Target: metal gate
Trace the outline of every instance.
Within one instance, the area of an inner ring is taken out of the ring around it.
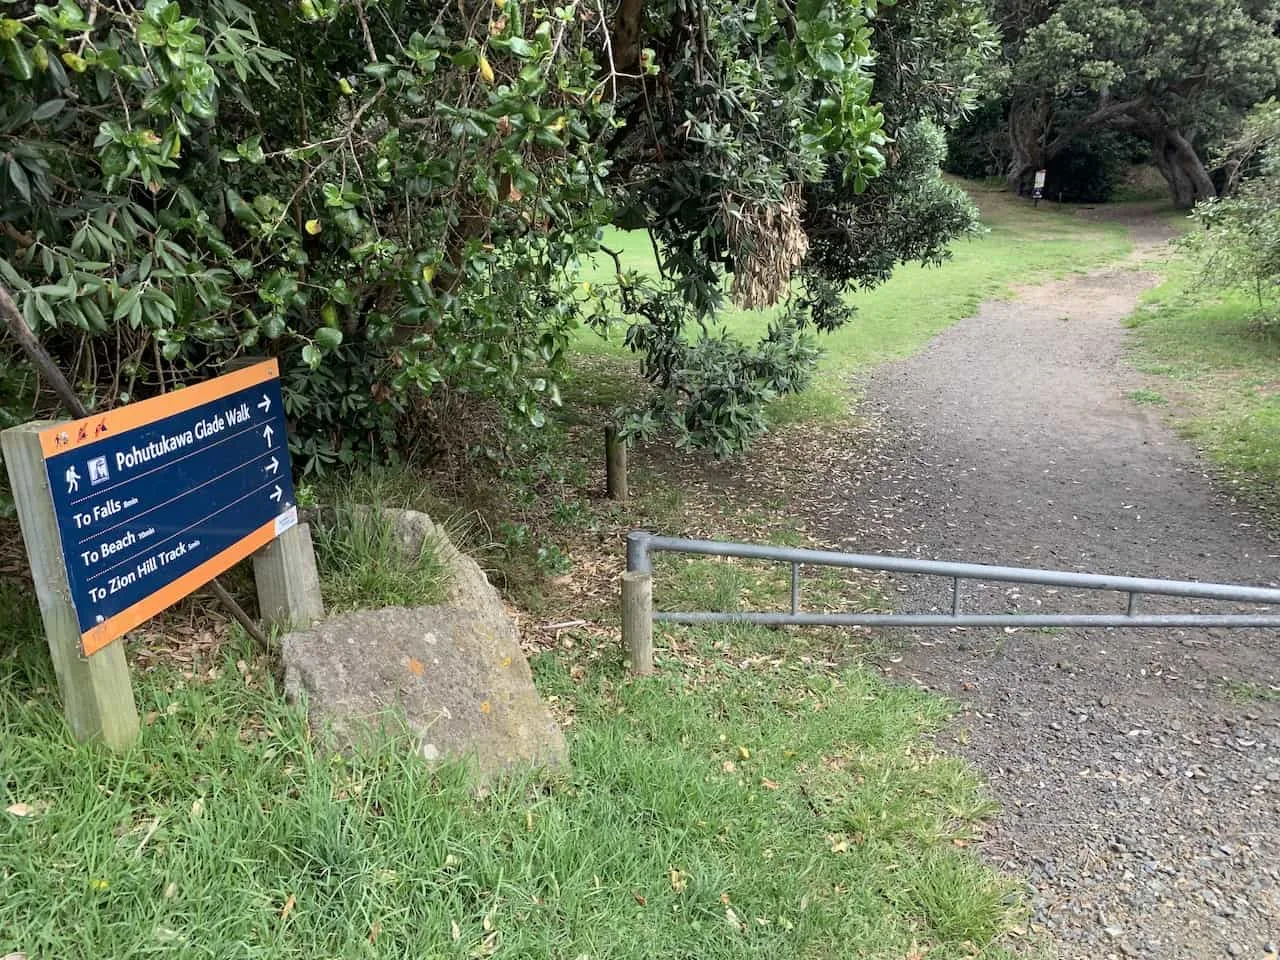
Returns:
[[[791,624],[806,625],[903,627],[1010,627],[1243,628],[1280,627],[1280,613],[1140,613],[1140,600],[1144,595],[1222,601],[1253,605],[1280,606],[1280,589],[1250,586],[1076,573],[1063,571],[940,561],[659,536],[639,530],[627,536],[627,572],[623,578],[623,640],[631,654],[632,668],[641,673],[652,671],[652,623],[743,623],[775,626]],[[657,611],[652,610],[652,554],[660,552],[765,560],[791,564],[791,608],[789,612]],[[950,613],[807,613],[802,609],[800,566],[824,566],[939,577],[951,579]],[[990,581],[1116,592],[1126,596],[1123,612],[1105,613],[988,614],[964,613],[961,585],[965,581]]]

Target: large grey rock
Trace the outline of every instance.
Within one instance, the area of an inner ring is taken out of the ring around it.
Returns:
[[[377,729],[406,727],[416,749],[426,760],[467,759],[483,777],[530,767],[559,767],[568,763],[564,737],[535,691],[527,662],[510,636],[491,629],[491,625],[471,611],[451,606],[356,611],[330,618],[305,631],[288,634],[283,641],[286,693],[294,701],[305,696],[312,731],[338,749],[351,748]]]
[[[440,528],[421,512],[395,510],[384,512],[393,522],[406,555],[415,558],[428,538],[450,572],[448,601],[445,605],[358,611],[329,618],[309,629],[284,636],[282,646],[286,694],[293,700],[305,698],[313,731],[339,749],[351,748],[379,727],[405,727],[417,751],[427,760],[466,759],[482,777],[534,767],[558,768],[568,764],[564,736],[537,695],[527,661],[519,648],[516,629],[498,594],[474,560],[457,550]]]

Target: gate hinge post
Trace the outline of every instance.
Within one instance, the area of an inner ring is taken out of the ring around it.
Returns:
[[[649,555],[649,543],[653,535],[647,531],[639,530],[628,533],[626,538],[627,548],[626,559],[628,572],[647,573],[651,572],[651,561]]]

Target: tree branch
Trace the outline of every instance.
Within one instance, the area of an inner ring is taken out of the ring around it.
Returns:
[[[617,73],[640,73],[644,0],[622,0],[612,27],[613,70]]]
[[[1109,103],[1105,103],[1081,121],[1066,130],[1045,147],[1045,159],[1050,159],[1062,150],[1073,140],[1085,131],[1114,122],[1127,114],[1132,115],[1134,123],[1139,122],[1138,112],[1141,108],[1150,108],[1150,99],[1145,96]]]
[[[38,341],[5,286],[0,283],[0,312],[3,316],[9,332],[57,395],[64,406],[78,419],[91,415],[67,379]]]
[[[371,33],[362,0],[355,0],[354,4],[361,27],[364,41],[371,60],[376,64],[379,60],[371,35]]]

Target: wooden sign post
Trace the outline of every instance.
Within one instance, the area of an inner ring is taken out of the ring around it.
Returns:
[[[277,623],[310,623],[322,614],[309,534],[298,527],[277,363],[269,361],[169,394],[71,422],[26,424],[0,436],[68,723],[77,741],[98,737],[115,749],[130,743],[136,734],[139,722],[119,637],[264,547],[273,547],[255,564],[268,618]]]
[[[0,439],[27,551],[42,617],[66,717],[74,739],[81,742],[98,737],[114,750],[128,745],[137,734],[139,722],[122,645],[114,644],[92,658],[81,655],[81,633],[69,590],[39,436],[49,423],[32,423],[5,431]]]

